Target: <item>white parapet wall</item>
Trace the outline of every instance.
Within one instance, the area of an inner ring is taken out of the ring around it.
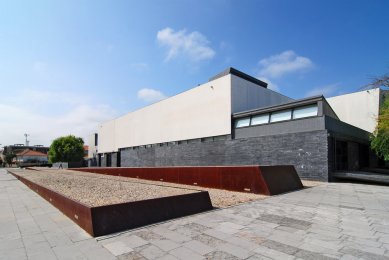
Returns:
[[[357,127],[365,130],[369,132],[373,132],[376,126],[379,110],[382,91],[378,88],[375,89],[371,89],[333,97],[326,99],[337,115],[340,120]]]
[[[126,114],[118,118],[102,123],[98,130],[98,153],[108,153],[115,152],[122,148],[200,138],[231,134],[231,114],[237,112],[290,102],[292,99],[235,75],[227,74],[216,77],[208,82],[184,92],[140,109]]]
[[[174,141],[221,135],[226,135],[231,133],[231,75],[227,75],[179,94],[130,113],[116,119],[101,124],[98,131],[99,139],[99,153],[105,153],[117,151],[120,148]]]

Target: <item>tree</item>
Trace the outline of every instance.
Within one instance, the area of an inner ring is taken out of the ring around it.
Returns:
[[[373,87],[389,87],[389,74],[386,74],[379,77],[375,77],[372,82],[367,86]]]
[[[389,96],[387,96],[384,101],[382,106],[380,109],[376,128],[374,132],[371,137],[371,146],[378,156],[382,157],[385,161],[389,161]],[[371,84],[372,86],[379,87],[389,87],[389,75],[384,75],[375,79]]]
[[[49,157],[49,161],[52,163],[59,162],[77,162],[81,161],[84,155],[84,147],[83,149],[84,142],[81,137],[76,137],[72,135],[61,137],[54,140],[51,145],[48,153]]]
[[[4,159],[5,161],[8,165],[9,166],[13,165],[12,164],[13,158],[17,157],[16,156],[13,152],[8,152],[4,154]]]

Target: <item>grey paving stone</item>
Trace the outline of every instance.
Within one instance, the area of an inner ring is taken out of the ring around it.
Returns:
[[[43,232],[43,234],[50,245],[52,247],[65,245],[69,245],[73,244],[73,243],[68,236],[62,233],[49,231],[51,232]]]
[[[272,214],[261,214],[257,219],[268,222],[272,223],[277,224],[282,220],[283,216]]]
[[[275,241],[270,240],[266,240],[260,245],[263,246],[264,246],[268,248],[282,252],[286,254],[293,255],[298,251],[300,250],[299,248],[291,246]]]
[[[166,228],[158,226],[151,228],[151,231],[161,236],[176,242],[180,243],[184,242],[189,241],[192,239],[177,232],[172,231]]]
[[[57,258],[58,259],[87,259],[87,256],[82,253],[75,245],[66,245],[62,246],[57,246],[52,248],[53,251]]]
[[[159,258],[159,260],[177,260],[178,258],[170,254],[167,254]]]
[[[181,244],[175,242],[168,239],[155,239],[150,242],[164,251],[168,252],[169,251],[173,249],[177,248],[181,246]]]
[[[255,254],[256,255],[254,255],[250,257],[246,259],[248,260],[272,260],[271,258]]]
[[[4,252],[10,250],[21,249],[19,248],[24,249],[24,244],[22,239],[20,238],[16,239],[8,240],[3,240],[0,244],[0,252]]]
[[[222,228],[221,229],[225,228],[228,229],[232,229],[239,230],[245,227],[243,225],[235,224],[237,223],[227,222],[223,222],[221,223],[220,223],[218,227]]]
[[[263,246],[259,246],[258,248],[253,251],[259,255],[267,257],[273,259],[279,259],[290,260],[296,258],[292,255],[286,254],[282,252],[276,250]]]
[[[146,245],[139,253],[143,256],[148,259],[158,259],[166,255],[166,252],[157,247],[153,245]]]
[[[104,245],[104,247],[110,251],[113,255],[118,256],[124,254],[126,254],[135,250],[133,249],[124,243],[125,242],[120,241],[116,241],[116,242],[109,243]]]
[[[349,247],[346,247],[340,250],[343,253],[347,254],[360,258],[366,259],[383,260],[388,260],[389,258],[389,257],[383,256],[384,255],[379,255],[367,252],[357,249]]]
[[[211,247],[217,247],[217,246],[225,243],[226,242],[222,240],[205,234],[201,234],[197,236],[193,238],[193,239],[201,242]]]
[[[334,258],[326,256],[325,255],[310,251],[304,250],[300,250],[294,254],[297,257],[302,259],[311,260],[329,260],[336,259],[338,258]]]
[[[240,238],[248,240],[254,243],[255,244],[260,244],[264,242],[265,240],[265,238],[253,232],[248,230],[244,230],[236,234],[236,238],[238,239]]]
[[[32,254],[34,254],[45,251],[51,251],[51,247],[49,243],[45,241],[43,242],[39,242],[33,243],[26,245],[25,246],[26,251],[28,256]]]
[[[192,240],[192,241],[187,242],[183,244],[183,246],[201,255],[205,255],[215,250],[211,247],[203,243],[196,240]]]
[[[101,247],[93,247],[95,248],[80,249],[85,256],[87,256],[88,259],[93,260],[113,260],[117,258],[106,249]]]
[[[192,223],[194,222],[186,224],[183,226],[185,227],[198,232],[200,233],[210,228],[207,227],[202,225],[201,225],[197,223]]]
[[[41,251],[36,253],[30,254],[27,255],[29,260],[40,260],[44,259],[51,260],[57,260],[57,258],[54,253],[54,252],[50,250],[48,251]]]
[[[143,230],[136,231],[131,234],[133,234],[145,240],[148,240],[161,239],[164,237],[162,236],[157,234],[147,229],[141,229]]]
[[[241,247],[239,247],[229,243],[225,243],[225,244],[218,245],[217,248],[218,249],[221,251],[227,252],[227,253],[235,256],[242,259],[245,259],[249,257],[254,254],[253,252],[248,250]]]
[[[23,248],[17,248],[19,249],[15,249],[4,251],[2,249],[0,256],[0,260],[22,260],[27,259],[27,255],[25,249]]]
[[[320,247],[325,248],[332,250],[339,251],[337,250],[341,249],[344,245],[340,243],[343,241],[335,239],[331,240],[325,240],[312,237],[305,237],[304,239],[304,243],[309,243],[307,244],[315,245]]]
[[[120,240],[122,241],[128,246],[132,248],[136,248],[150,243],[148,241],[143,239],[138,236],[134,235],[130,235],[128,236],[127,236]]]
[[[174,229],[173,230],[173,231],[178,233],[187,237],[189,237],[191,238],[200,234],[201,234],[201,231],[197,231],[184,226],[180,226]]]
[[[275,230],[271,235],[267,237],[267,239],[275,241],[291,246],[298,247],[303,243],[304,237],[300,235],[298,235],[283,231],[279,230]]]
[[[375,247],[377,248],[382,247],[383,243],[380,241],[376,241],[368,239],[359,238],[357,237],[344,236],[343,235],[342,240],[343,238],[342,245],[347,246],[360,245],[362,246]]]
[[[378,255],[383,255],[385,252],[386,251],[385,248],[381,248],[368,246],[359,244],[358,246],[354,245],[350,246],[348,246],[348,248],[352,248],[357,249],[361,251]]]
[[[248,239],[240,237],[237,237],[236,236],[228,238],[228,240],[224,240],[227,242],[235,245],[239,247],[243,248],[247,250],[253,250],[257,248],[258,246],[258,244],[253,242]]]
[[[213,259],[222,260],[220,259],[227,260],[237,260],[241,259],[235,256],[230,254],[223,251],[214,251],[212,252],[211,252],[206,255],[205,254],[205,259],[210,260],[215,260]]]
[[[346,254],[344,255],[339,259],[342,260],[358,260],[362,259],[351,255]]]
[[[144,257],[140,254],[138,252],[132,251],[132,252],[124,254],[121,255],[116,258],[119,260],[146,260],[148,259]]]
[[[184,259],[182,260],[191,259],[195,260],[199,259],[203,259],[205,258],[201,255],[185,247],[180,247],[170,251],[169,254],[170,254],[178,258],[179,259]]]

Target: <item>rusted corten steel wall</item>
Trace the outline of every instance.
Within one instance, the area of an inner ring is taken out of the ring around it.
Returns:
[[[20,176],[9,171],[14,176],[57,208],[92,236],[100,236],[135,228],[175,218],[202,212],[213,209],[208,192],[196,190],[192,193],[139,201],[94,207],[90,207],[79,202],[71,199],[42,186],[32,182]]]
[[[211,188],[248,192],[259,194],[274,195],[303,188],[301,181],[294,167],[290,165],[280,166],[256,166],[213,166],[183,167],[136,167],[78,168],[74,170],[102,174],[127,177],[144,179],[148,180],[169,182],[181,184],[194,185]]]

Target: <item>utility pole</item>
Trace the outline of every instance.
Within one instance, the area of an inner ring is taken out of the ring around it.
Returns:
[[[25,145],[28,146],[29,146],[29,140],[27,139],[29,135],[29,134],[26,133],[24,134],[25,138]]]

